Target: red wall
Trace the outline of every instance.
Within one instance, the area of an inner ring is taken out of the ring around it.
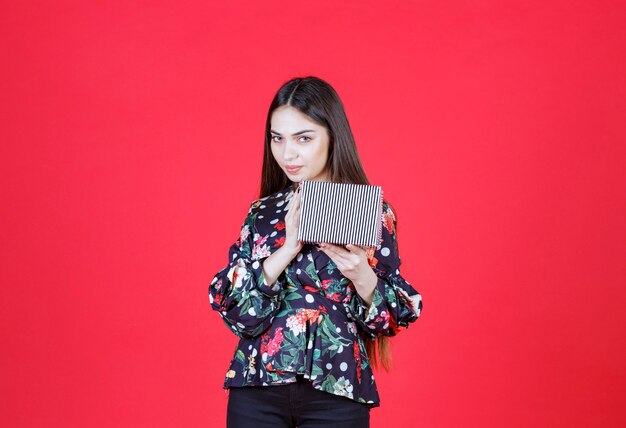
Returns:
[[[370,181],[381,186],[397,211],[403,275],[423,294],[422,318],[393,340],[395,371],[376,375],[383,403],[372,411],[372,427],[614,427],[626,425],[625,315],[626,289],[626,6],[620,1],[407,1],[227,2],[4,2],[0,16],[2,126],[0,132],[2,286],[1,425],[11,427],[223,427],[227,399],[221,387],[236,341],[209,305],[207,290],[211,277],[227,263],[227,248],[236,238],[249,202],[257,196],[265,116],[273,94],[287,78],[314,74],[331,82],[343,99]]]

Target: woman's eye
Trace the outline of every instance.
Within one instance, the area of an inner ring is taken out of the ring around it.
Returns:
[[[305,142],[312,140],[312,138],[307,136],[300,136],[300,141]],[[279,136],[271,136],[271,141],[276,142],[280,142],[281,137]]]

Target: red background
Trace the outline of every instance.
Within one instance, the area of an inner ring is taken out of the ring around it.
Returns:
[[[236,341],[209,305],[207,290],[211,277],[227,263],[227,247],[235,240],[249,203],[258,195],[264,121],[271,98],[280,85],[293,76],[316,75],[330,82],[342,96],[369,179],[382,187],[396,209],[403,274],[424,297],[422,318],[393,340],[395,371],[376,374],[382,401],[372,412],[372,427],[625,427],[626,227],[626,9],[620,1],[453,1],[352,1],[176,2],[88,1],[4,2],[0,16],[2,125],[0,129],[2,282],[1,425],[9,427],[223,427],[227,399],[221,387]]]

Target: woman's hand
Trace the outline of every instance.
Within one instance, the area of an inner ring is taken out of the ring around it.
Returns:
[[[291,261],[295,258],[302,248],[304,244],[297,240],[299,225],[300,203],[300,192],[299,188],[293,195],[286,207],[285,222],[285,241],[282,246],[263,261],[262,267],[265,281],[268,285],[272,286]]]
[[[282,247],[286,252],[294,257],[300,252],[304,244],[297,239],[299,229],[300,209],[300,204],[301,194],[299,186],[298,188],[294,193],[286,208],[287,212],[285,216],[285,232],[286,234],[285,241]]]
[[[374,290],[377,284],[378,278],[369,264],[366,251],[360,247],[350,244],[346,245],[347,250],[340,246],[328,243],[321,243],[319,247],[326,254],[330,257],[342,274],[352,282],[360,296],[370,305],[372,301]]]

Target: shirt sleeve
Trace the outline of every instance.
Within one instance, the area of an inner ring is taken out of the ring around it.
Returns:
[[[284,272],[282,272],[275,283],[270,286],[266,282],[262,268],[263,261],[271,254],[270,246],[266,243],[268,236],[260,236],[255,229],[254,222],[258,213],[254,213],[255,201],[251,205],[241,230],[239,238],[229,249],[229,263],[216,274],[209,285],[209,298],[212,309],[218,312],[224,322],[237,336],[250,338],[260,335],[269,327],[280,307],[279,296],[285,282]]]
[[[373,339],[378,335],[393,336],[419,318],[422,308],[422,299],[420,293],[401,275],[399,267],[401,263],[398,253],[398,247],[396,237],[396,218],[391,206],[386,203],[383,206],[381,246],[369,260],[370,265],[378,278],[370,307],[355,290],[349,304],[349,309],[356,321],[363,329],[365,333]]]

